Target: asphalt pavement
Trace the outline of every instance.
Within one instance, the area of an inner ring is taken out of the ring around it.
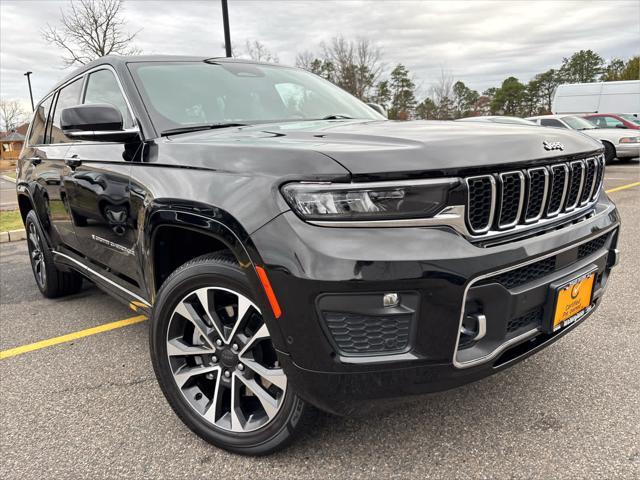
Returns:
[[[640,265],[640,186],[611,193],[622,213],[621,262],[613,274],[602,307],[581,326],[549,348],[506,371],[476,383],[446,392],[401,400],[384,410],[362,418],[342,418],[320,414],[291,448],[266,458],[246,458],[215,449],[191,433],[174,415],[157,386],[148,355],[148,321],[0,360],[0,475],[1,479],[72,478],[340,478],[507,478],[511,479],[592,478],[597,479],[640,478],[640,296],[638,292]],[[28,262],[25,242],[0,245],[0,351],[132,316],[132,312],[88,283],[80,294],[57,300],[46,300],[38,294]],[[640,180],[638,163],[607,167],[606,188],[611,189]]]

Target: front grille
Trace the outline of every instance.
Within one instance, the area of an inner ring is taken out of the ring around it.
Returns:
[[[493,283],[498,283],[508,289],[511,289],[527,283],[541,278],[561,268],[564,268],[571,263],[558,265],[558,256],[552,256],[524,266],[499,274],[481,280],[478,284],[481,285]],[[609,237],[609,234],[604,234],[577,247],[569,253],[575,261],[580,260],[598,251],[604,247]]]
[[[540,325],[543,317],[543,308],[536,308],[516,318],[510,320],[507,324],[507,332],[510,333],[518,330],[524,327],[532,328],[532,327]]]
[[[574,211],[596,201],[602,181],[604,168],[604,158],[599,156],[575,161],[558,163],[548,166],[470,177],[466,179],[468,191],[467,226],[472,234],[480,235],[493,231],[507,231],[522,225],[532,226],[541,221]]]
[[[607,235],[603,235],[580,246],[578,250],[578,258],[581,259],[589,256],[599,250],[604,246],[606,242],[608,237]]]
[[[343,312],[322,312],[328,329],[341,353],[353,354],[395,353],[406,349],[409,343],[410,330],[412,315],[408,314],[383,316],[374,316]]]
[[[500,274],[490,278],[491,281],[498,283],[509,289],[524,284],[542,277],[554,271],[556,266],[556,257],[550,257],[540,261]]]

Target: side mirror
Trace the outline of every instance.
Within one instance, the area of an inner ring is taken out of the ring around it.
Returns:
[[[123,129],[123,117],[119,110],[112,105],[108,104],[87,104],[85,105],[79,105],[63,109],[61,113],[61,127],[65,135],[71,138],[84,140],[105,141],[124,141],[139,137],[139,128],[127,129]]]
[[[374,103],[367,103],[368,106],[385,117],[386,118],[388,118],[388,115],[386,111],[381,105]]]

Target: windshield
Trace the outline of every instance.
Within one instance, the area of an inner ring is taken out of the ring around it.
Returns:
[[[592,129],[596,128],[592,123],[587,120],[580,117],[570,116],[566,116],[561,118],[569,127],[575,130],[583,130]]]
[[[630,122],[636,125],[640,126],[640,118],[633,116],[635,115],[627,114],[620,114],[619,116],[625,120]]]
[[[321,119],[326,117],[380,120],[384,118],[368,106],[336,86],[308,72],[292,68],[241,63],[218,63],[212,62],[139,62],[128,64],[156,128],[160,131],[196,125],[233,123],[253,123]]]
[[[491,121],[498,123],[508,124],[529,125],[537,125],[536,123],[529,120],[524,119],[517,117],[503,116],[501,117],[494,117]]]

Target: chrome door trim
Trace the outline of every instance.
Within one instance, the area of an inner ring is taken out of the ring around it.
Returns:
[[[111,285],[119,289],[131,297],[151,308],[151,305],[148,301],[136,294],[132,292],[115,282],[79,261],[70,256],[60,252],[56,250],[51,250],[54,254],[62,257],[72,262],[88,272],[93,275],[97,277]]]

